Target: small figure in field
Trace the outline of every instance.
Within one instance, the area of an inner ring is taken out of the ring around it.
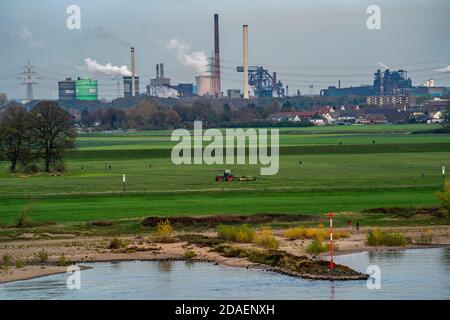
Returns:
[[[300,159],[299,164],[302,165],[302,161]]]
[[[340,139],[339,141],[339,145],[342,145],[342,141]]]
[[[112,166],[110,164],[108,168],[109,168],[110,171],[112,168]]]
[[[152,166],[151,162],[149,165],[149,168],[153,167]]]
[[[359,221],[357,221],[356,225],[356,229],[359,234]]]
[[[84,172],[84,166],[81,166],[81,171]]]
[[[352,230],[352,221],[350,220],[347,221],[347,226],[350,231]]]
[[[372,143],[375,144],[375,140],[373,140]]]

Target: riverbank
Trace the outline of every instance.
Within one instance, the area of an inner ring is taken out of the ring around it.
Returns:
[[[273,266],[252,262],[252,259],[244,255],[232,256],[224,254],[207,245],[199,245],[194,242],[182,241],[175,237],[173,243],[159,243],[142,235],[117,237],[122,245],[117,248],[110,249],[111,237],[88,236],[82,237],[69,234],[52,235],[48,234],[34,234],[28,233],[23,235],[17,240],[0,242],[0,252],[10,257],[10,266],[0,269],[0,283],[28,279],[58,273],[66,273],[66,265],[73,263],[113,261],[146,260],[187,260],[209,262],[235,267],[248,268],[261,268],[290,275],[313,279],[322,279],[345,280],[363,278],[362,274],[355,273],[344,276],[323,275],[324,268],[320,271],[298,273],[289,271]],[[450,245],[450,226],[434,226],[433,231],[433,242],[428,244],[420,244],[415,243],[428,227],[406,227],[388,228],[389,230],[399,232],[412,239],[412,243],[404,246],[396,247],[379,246],[375,247],[366,245],[367,233],[369,229],[363,228],[359,232],[353,231],[349,237],[340,239],[334,241],[336,248],[335,255],[339,255],[367,251],[401,250],[411,248],[420,248],[436,246]],[[276,237],[280,242],[280,247],[277,253],[287,255],[294,260],[304,259],[316,267],[329,257],[327,252],[316,255],[308,254],[306,250],[309,240],[288,240],[282,236],[282,230],[275,230]],[[226,247],[257,252],[258,248],[251,244],[239,244],[225,243]],[[214,231],[209,230],[195,233],[201,236],[213,238],[217,235]],[[183,237],[181,232],[178,236]]]

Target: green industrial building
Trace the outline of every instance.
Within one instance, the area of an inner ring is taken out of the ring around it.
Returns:
[[[98,84],[97,80],[93,80],[88,78],[78,78],[75,85],[76,87],[76,99],[81,100],[98,100]]]

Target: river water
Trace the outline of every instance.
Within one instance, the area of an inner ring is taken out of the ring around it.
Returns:
[[[400,251],[366,252],[335,257],[335,262],[346,265],[362,272],[366,272],[368,266],[373,265],[380,267],[380,289],[368,289],[366,281],[321,281],[296,278],[265,271],[214,265],[209,263],[164,262],[150,261],[108,262],[83,264],[94,268],[81,271],[81,290],[69,290],[66,285],[67,274],[52,275],[39,278],[8,283],[0,285],[0,299],[450,299],[450,248],[431,248],[429,249],[413,249]]]

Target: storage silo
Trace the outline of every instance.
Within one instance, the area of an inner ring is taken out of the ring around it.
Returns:
[[[89,78],[78,78],[78,80],[76,80],[76,99],[81,100],[98,100],[98,84],[97,80],[93,80]]]

